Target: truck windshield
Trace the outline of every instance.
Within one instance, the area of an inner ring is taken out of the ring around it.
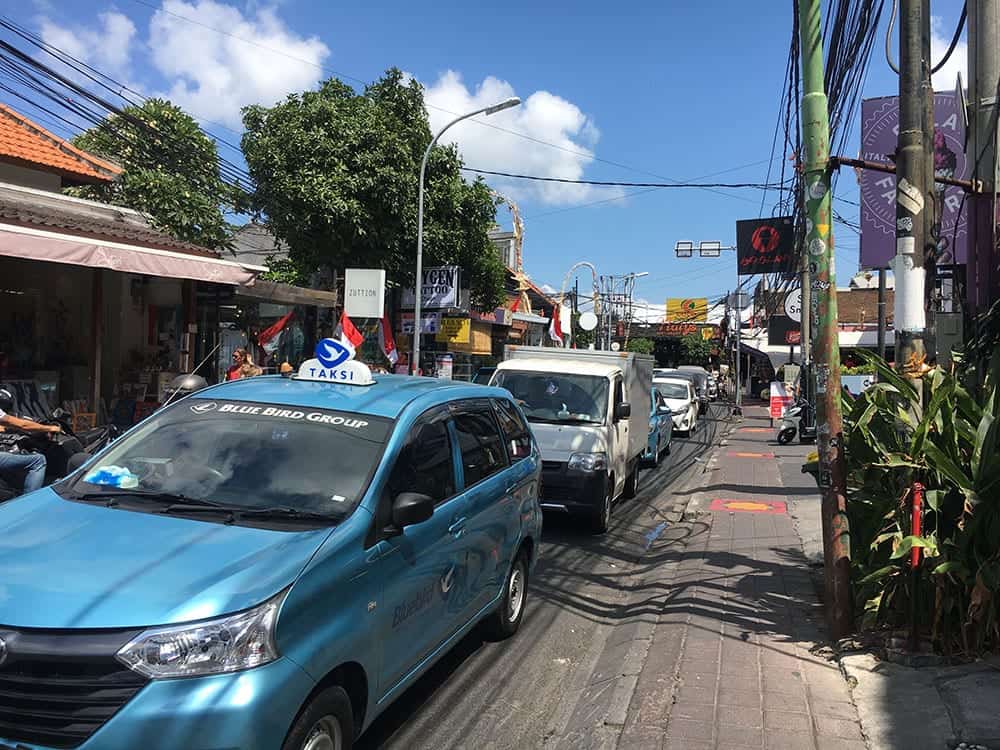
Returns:
[[[607,410],[610,382],[606,377],[518,370],[498,370],[492,384],[507,389],[522,407],[529,421],[547,423],[584,423],[603,424]]]
[[[236,516],[266,509],[330,517],[335,523],[350,514],[362,497],[380,459],[393,424],[390,419],[304,407],[189,398],[157,414],[116,443],[73,482],[60,488],[66,497],[94,499],[128,496],[128,503],[173,501],[180,504],[210,504],[232,510]]]

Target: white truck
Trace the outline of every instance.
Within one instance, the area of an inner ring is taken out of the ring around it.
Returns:
[[[652,379],[654,358],[636,353],[519,346],[508,346],[490,384],[505,388],[520,402],[542,453],[542,507],[546,510],[586,515],[595,531],[604,532],[608,529],[613,505],[620,497],[629,498],[636,494],[641,459],[648,442]]]

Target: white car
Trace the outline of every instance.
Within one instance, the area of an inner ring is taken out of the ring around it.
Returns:
[[[699,405],[698,398],[693,383],[689,379],[681,377],[672,378],[662,377],[654,377],[653,383],[673,412],[674,429],[687,435],[691,434],[696,430]]]

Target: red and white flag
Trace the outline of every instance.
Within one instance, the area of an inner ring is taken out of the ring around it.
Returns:
[[[549,334],[550,338],[561,346],[563,345],[563,333],[560,321],[560,309],[561,305],[556,304],[553,308],[552,316],[549,328]]]
[[[352,356],[356,349],[364,342],[364,336],[355,326],[345,312],[342,312],[340,320],[334,335],[343,345],[352,351]]]
[[[260,333],[257,340],[259,346],[269,355],[273,354],[279,347],[284,333],[287,326],[294,316],[294,311],[288,313],[271,326]]]
[[[383,315],[380,321],[378,330],[380,347],[386,357],[393,366],[396,364],[399,358],[394,339],[390,322],[387,315]]]

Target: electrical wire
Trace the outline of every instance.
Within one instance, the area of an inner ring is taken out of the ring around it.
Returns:
[[[780,186],[776,184],[756,183],[702,183],[688,182],[650,183],[610,181],[584,180],[513,173],[475,168],[462,166],[462,170],[476,173],[531,181],[612,187],[669,188],[679,188],[760,189],[764,190]]]
[[[931,70],[932,74],[939,72],[948,61],[956,48],[967,19],[967,0],[963,5],[959,21],[952,39],[943,59],[935,66]]]

